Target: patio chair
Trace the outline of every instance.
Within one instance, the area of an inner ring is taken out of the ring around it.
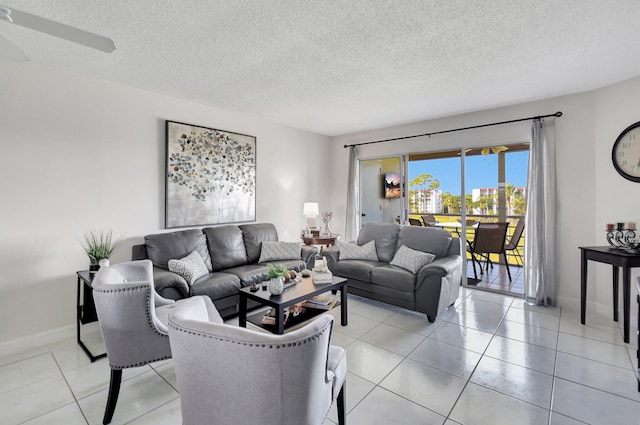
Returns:
[[[525,222],[524,218],[520,218],[517,223],[513,233],[509,241],[505,246],[505,251],[512,251],[511,255],[516,256],[516,261],[521,267],[523,264],[523,257],[519,250],[518,245],[523,233]]]
[[[505,250],[505,243],[506,235],[509,224],[505,222],[491,223],[480,222],[476,228],[474,239],[468,245],[467,249],[471,254],[474,271],[474,276],[477,280],[476,261],[480,267],[480,273],[483,274],[482,263],[479,261],[484,258],[486,271],[488,272],[489,266],[493,267],[490,257],[491,254],[503,255],[509,279],[511,281],[511,276]]]
[[[424,226],[431,227],[433,227],[436,222],[437,224],[437,221],[434,215],[430,214],[426,214],[428,215],[421,215],[422,223],[423,221]]]
[[[413,218],[409,218],[409,221],[410,225],[415,226],[422,226],[422,222],[418,219]]]

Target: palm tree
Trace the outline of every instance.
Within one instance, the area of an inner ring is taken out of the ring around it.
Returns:
[[[506,210],[507,208],[506,215],[510,215],[512,213],[511,208],[511,199],[515,192],[516,192],[516,188],[513,184],[509,183],[506,183],[505,188]]]

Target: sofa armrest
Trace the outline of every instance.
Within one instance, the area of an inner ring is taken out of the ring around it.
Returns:
[[[156,292],[163,296],[166,290],[171,288],[185,298],[189,296],[189,285],[183,277],[175,273],[154,266],[153,268],[154,284]]]
[[[315,263],[315,259],[319,252],[319,250],[317,247],[309,245],[302,245],[301,252],[301,258],[306,264],[306,268],[310,270],[314,267]]]
[[[460,268],[460,261],[461,257],[458,255],[453,255],[438,259],[422,267],[418,273],[416,281],[416,291],[422,284],[426,278],[433,276],[442,278],[454,272],[456,268]]]
[[[339,248],[336,246],[326,247],[322,252],[322,254],[327,261],[327,265],[329,269],[332,273],[336,274],[338,269],[337,265],[339,260]]]

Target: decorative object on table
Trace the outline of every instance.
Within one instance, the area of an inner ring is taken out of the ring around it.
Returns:
[[[606,225],[606,237],[609,244],[613,248],[629,250],[636,252],[640,247],[640,240],[636,232],[636,222],[628,222],[625,229],[625,223],[619,222],[615,226],[615,231],[614,228],[614,224],[610,223]]]
[[[109,267],[109,259],[122,242],[125,234],[115,237],[112,230],[108,230],[90,230],[84,235],[83,240],[80,240],[82,247],[89,258],[89,270],[91,275],[96,274],[100,267]]]
[[[640,182],[640,121],[631,125],[621,132],[613,144],[612,153],[612,158],[613,166],[620,175],[626,179],[635,182]]]
[[[311,237],[312,233],[312,229],[316,228],[317,222],[317,218],[316,218],[319,214],[319,208],[318,203],[314,202],[305,202],[303,206],[303,214],[307,219],[307,226],[305,230],[305,237]]]
[[[267,264],[267,276],[270,280],[269,279],[268,289],[272,295],[280,295],[284,291],[285,275],[289,276],[289,271],[286,266],[282,264],[275,267],[273,264]]]
[[[332,212],[328,211],[324,211],[323,213],[322,211],[322,217],[323,227],[321,232],[320,235],[330,237],[332,232],[329,225],[332,218]]]
[[[256,137],[242,134],[171,121],[166,121],[166,182],[165,227],[170,228],[210,224],[255,221],[256,167]]]
[[[333,276],[327,265],[326,259],[322,258],[317,258],[315,264],[311,274],[314,282],[314,284],[323,284],[332,283],[332,278]]]

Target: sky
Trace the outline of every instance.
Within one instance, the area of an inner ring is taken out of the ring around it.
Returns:
[[[439,159],[409,162],[409,182],[421,174],[430,174],[441,182],[439,189],[444,193],[449,192],[454,195],[460,193],[460,158]],[[466,193],[471,194],[473,188],[497,188],[497,164],[498,154],[478,155],[466,157]],[[528,151],[506,153],[506,182],[518,187],[526,187]]]

